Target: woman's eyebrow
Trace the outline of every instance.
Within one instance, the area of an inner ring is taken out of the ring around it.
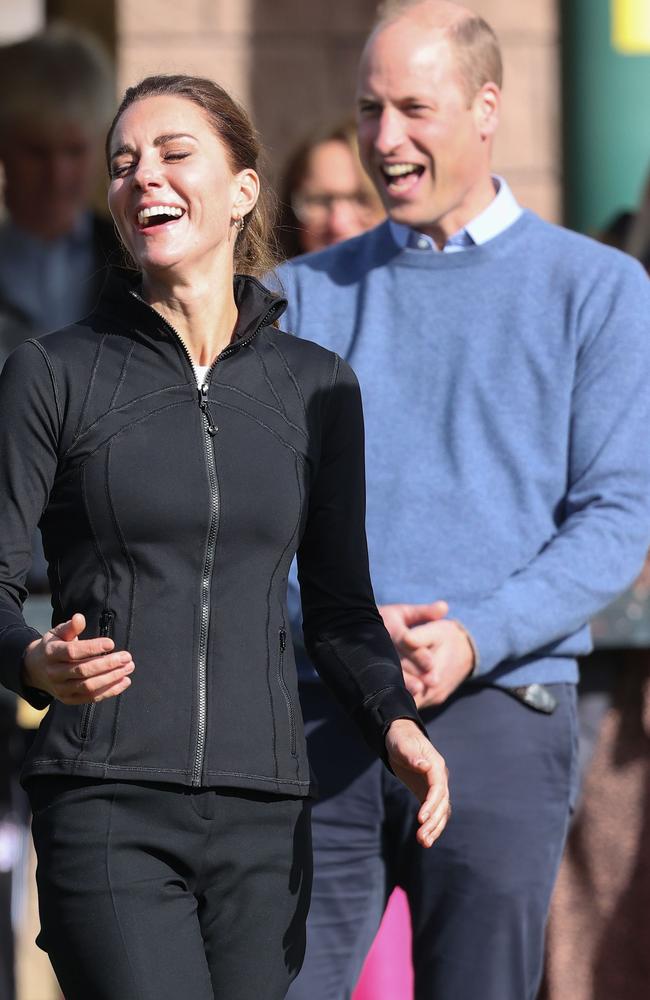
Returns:
[[[167,133],[156,137],[153,141],[154,147],[159,147],[166,144],[171,141],[181,138],[188,138],[196,142],[196,138],[192,135],[188,133]],[[111,160],[121,155],[130,154],[134,154],[136,151],[132,145],[126,143],[121,145],[111,153]]]
[[[168,133],[159,136],[153,140],[153,145],[157,147],[179,138],[188,138],[197,141],[194,136],[188,133]]]

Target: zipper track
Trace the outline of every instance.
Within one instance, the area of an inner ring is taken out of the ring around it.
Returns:
[[[204,762],[207,724],[207,653],[210,619],[211,582],[216,551],[220,512],[220,498],[217,472],[212,439],[218,429],[214,423],[207,400],[211,377],[217,364],[251,342],[275,311],[275,305],[264,316],[247,338],[224,348],[210,367],[202,385],[198,390],[198,402],[203,421],[203,437],[210,489],[210,518],[205,559],[201,586],[199,646],[197,661],[198,705],[195,750],[191,781],[192,786],[200,786]],[[177,330],[155,309],[144,300],[132,289],[130,293],[139,302],[144,305],[161,321],[177,340],[191,369],[194,382],[196,382],[196,371],[187,347]]]
[[[279,637],[280,651],[278,665],[278,680],[286,702],[290,728],[290,748],[292,756],[296,757],[296,730],[294,712],[289,692],[284,675],[284,657],[286,646],[286,631],[284,627],[279,630]]]
[[[90,731],[96,708],[96,703],[92,702],[85,705],[82,714],[80,725],[80,738],[82,742],[86,742],[89,736]],[[112,631],[114,619],[114,613],[105,609],[100,616],[100,622],[99,637],[112,637]]]

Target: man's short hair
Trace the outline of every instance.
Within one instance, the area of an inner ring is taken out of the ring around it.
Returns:
[[[465,17],[460,18],[444,29],[455,51],[469,102],[485,83],[492,82],[501,88],[503,80],[503,67],[499,41],[492,27],[480,16],[472,12]],[[378,7],[374,30],[379,29],[400,18],[411,9],[421,5],[423,0],[385,0]]]
[[[0,132],[15,122],[26,120],[59,120],[63,118],[86,124],[93,130],[103,131],[110,120],[115,108],[115,94],[113,68],[110,59],[98,40],[85,31],[63,24],[54,24],[41,32],[21,41],[0,47]]]

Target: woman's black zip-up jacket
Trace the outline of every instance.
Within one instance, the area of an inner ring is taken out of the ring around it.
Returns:
[[[384,734],[394,718],[418,718],[413,700],[404,687],[399,662],[374,603],[366,552],[362,410],[357,382],[350,368],[333,353],[273,328],[286,303],[251,278],[237,277],[234,288],[240,315],[235,336],[212,367],[200,391],[184,344],[162,317],[141,300],[125,276],[114,273],[96,310],[81,323],[22,345],[10,356],[0,380],[0,668],[3,684],[41,708],[51,699],[23,684],[21,672],[24,649],[37,635],[21,617],[33,528],[40,522],[50,574],[55,624],[80,611],[87,617],[86,636],[108,635],[135,660],[132,684],[122,695],[93,704],[72,707],[53,700],[36,737],[22,776],[52,773],[249,788],[293,795],[308,794],[309,778],[286,605],[287,573],[297,550],[306,646],[324,680],[359,724],[368,741],[385,760]]]

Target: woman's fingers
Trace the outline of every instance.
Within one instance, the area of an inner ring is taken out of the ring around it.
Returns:
[[[416,836],[422,846],[429,847],[444,829],[450,813],[448,782],[448,773],[444,760],[412,720],[395,720],[389,728],[386,740],[389,757],[394,772],[416,796],[422,805],[418,813],[419,828]]]
[[[92,657],[102,656],[114,649],[114,641],[108,637],[98,637],[93,639],[69,641],[50,640],[46,643],[48,658],[54,661],[64,662],[74,662],[86,660]]]
[[[118,679],[106,683],[91,693],[81,689],[75,692],[71,690],[57,697],[62,703],[70,705],[76,705],[92,703],[96,703],[102,701],[120,694],[130,686],[131,680],[129,676],[120,675]]]
[[[420,825],[417,832],[417,838],[419,842],[428,847],[438,838],[443,831],[448,821],[451,814],[451,806],[449,800],[448,795],[444,795],[436,805],[426,812],[427,817],[425,821],[421,819],[422,809],[419,818]]]
[[[52,680],[83,680],[107,673],[120,667],[126,667],[133,661],[131,656],[126,650],[102,655],[76,662],[57,659],[48,661],[48,674]]]
[[[120,693],[130,686],[131,682],[130,675],[135,668],[132,662],[129,666],[123,667],[82,680],[69,679],[60,682],[56,687],[56,697],[65,704],[77,704],[100,701]]]

